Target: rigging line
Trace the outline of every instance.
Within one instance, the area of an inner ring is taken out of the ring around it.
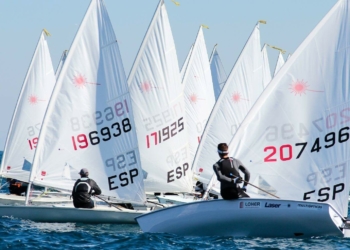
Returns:
[[[147,200],[147,203],[150,203],[162,206],[162,207],[166,207],[166,206],[160,203],[154,202]]]
[[[242,179],[242,181],[260,190],[278,199],[281,199],[277,196],[275,196],[275,195],[271,193],[256,186]],[[232,175],[233,177],[238,178],[240,178],[234,175]]]
[[[3,185],[0,186],[0,190],[1,189],[6,185],[9,185],[10,181],[6,181]]]
[[[44,190],[44,192],[43,192],[39,195],[30,200],[31,202],[41,197],[49,192],[49,190]]]
[[[109,205],[121,211],[123,210],[113,204],[109,202],[97,195],[93,195],[96,197],[107,203]]]

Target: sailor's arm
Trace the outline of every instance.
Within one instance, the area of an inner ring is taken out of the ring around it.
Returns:
[[[239,166],[239,170],[241,170],[244,174],[244,179],[245,181],[244,186],[245,186],[248,184],[245,182],[249,182],[250,178],[250,173],[247,168],[244,167],[242,163],[241,162]]]
[[[79,180],[77,180],[74,185],[72,191],[72,196],[74,196],[76,186]]]
[[[213,165],[213,168],[216,175],[217,176],[217,180],[221,182],[230,182],[231,184],[232,180],[232,179],[228,177],[227,177],[221,173],[220,169],[218,164],[217,163]]]
[[[90,179],[92,181],[91,185],[92,183],[92,190],[94,190],[94,195],[100,195],[102,192],[100,188],[95,181]]]

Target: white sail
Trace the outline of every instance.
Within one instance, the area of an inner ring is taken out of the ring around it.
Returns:
[[[33,167],[37,170],[30,176],[35,184],[67,190],[71,190],[74,184],[75,174],[82,168],[88,168],[90,177],[95,180],[102,190],[102,194],[115,197],[126,202],[141,203],[145,201],[142,172],[139,155],[131,101],[117,41],[106,9],[102,0],[92,0],[71,47],[56,84],[43,124],[34,160]]]
[[[190,191],[192,187],[192,178],[188,158],[187,131],[185,124],[185,109],[183,95],[183,87],[181,83],[175,46],[164,2],[160,1],[156,11],[141,46],[128,79],[129,87],[132,99],[141,158],[142,163],[142,167],[145,171],[145,178],[144,182],[146,191],[169,191],[173,192],[178,191]]]
[[[56,77],[57,79],[62,69],[64,63],[67,57],[68,51],[69,50],[64,50],[60,59],[60,61],[56,70],[56,74],[55,72]]]
[[[268,55],[267,50],[267,45],[266,43],[263,47],[262,51],[263,69],[263,84],[266,89],[267,84],[268,85],[272,78],[271,77],[271,73],[270,68]]]
[[[222,63],[217,50],[217,45],[216,43],[212,52],[210,59],[210,63],[212,78],[214,89],[215,95],[215,99],[217,100],[226,81],[227,77],[227,75],[225,71]]]
[[[280,69],[284,64],[285,62],[283,56],[281,52],[279,52],[278,58],[276,64],[275,70],[274,73],[274,77]]]
[[[183,81],[184,86],[186,117],[186,122],[189,144],[189,163],[191,167],[203,132],[210,114],[215,103],[215,98],[212,79],[211,72],[202,26],[199,29],[186,70]]]
[[[184,75],[186,71],[186,70],[189,60],[190,57],[192,52],[193,48],[194,45],[192,45],[188,54],[186,57],[185,61],[182,67],[181,66],[180,75],[180,79],[182,83]]]
[[[213,174],[213,165],[219,158],[217,152],[217,143],[226,142],[230,141],[242,121],[260,94],[263,90],[262,71],[262,59],[259,26],[256,25],[228,78],[216,103],[208,121],[195,157],[193,165],[193,169],[198,178],[204,183],[208,183]]]
[[[340,0],[308,36],[271,82],[255,104],[237,132],[230,144],[231,154],[242,161],[248,168],[251,174],[251,182],[256,183],[257,178],[262,179],[272,190],[276,190],[276,195],[283,199],[325,202],[330,203],[346,218],[348,211],[350,156],[350,141],[349,137],[350,111],[349,77],[350,67],[350,21],[349,14],[350,10],[349,1],[345,0]],[[249,185],[247,189],[255,189]]]
[[[53,67],[44,31],[41,34],[19,96],[13,116],[9,130],[4,151],[3,160],[1,166],[1,174],[6,177],[17,179],[23,181],[28,182],[35,151],[37,146],[39,133],[46,109],[49,102],[56,79],[55,78]]]

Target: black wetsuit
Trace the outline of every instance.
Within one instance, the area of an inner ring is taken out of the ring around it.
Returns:
[[[9,190],[10,194],[22,195],[20,194],[24,193],[26,194],[28,186],[28,183],[22,182],[15,179],[9,179],[8,177],[7,181],[9,182]]]
[[[75,184],[72,191],[73,203],[76,208],[92,208],[94,207],[94,203],[92,199],[91,200],[91,195],[94,191],[95,196],[101,194],[101,190],[94,180],[90,179],[87,177],[83,177],[79,179],[78,179]]]
[[[223,158],[213,165],[214,172],[215,172],[218,180],[221,184],[220,192],[223,199],[227,200],[236,199],[243,197],[250,197],[244,192],[243,192],[238,184],[234,183],[234,179],[237,177],[240,177],[239,170],[241,170],[244,174],[244,180],[249,183],[250,176],[249,172],[243,165],[240,161],[231,157],[227,158]]]

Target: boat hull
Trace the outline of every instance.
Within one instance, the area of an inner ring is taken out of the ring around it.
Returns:
[[[322,235],[344,236],[340,228],[343,222],[341,216],[329,205],[324,203],[269,199],[248,199],[229,200],[221,200],[201,201],[170,207],[165,209],[159,210],[135,218],[144,232],[157,233],[170,233],[180,235],[207,236],[226,236],[249,237],[306,237]]]
[[[0,217],[10,217],[37,222],[45,222],[66,223],[70,222],[81,223],[104,224],[136,224],[135,217],[139,216],[147,212],[146,210],[130,210],[124,209],[121,211],[113,207],[102,206],[98,206],[92,209],[76,208],[70,205],[69,206],[61,205],[54,205],[50,206],[0,206]]]
[[[157,199],[159,203],[163,204],[174,205],[179,205],[188,203],[196,201],[199,199],[193,196],[186,196],[168,195],[162,195],[160,196],[156,196]]]
[[[30,201],[30,203],[36,205],[47,204],[51,204],[72,203],[72,198],[71,200],[69,196],[49,195],[45,195],[41,196],[33,197]],[[25,203],[25,196],[21,196],[10,194],[0,193],[0,205],[24,205]]]

